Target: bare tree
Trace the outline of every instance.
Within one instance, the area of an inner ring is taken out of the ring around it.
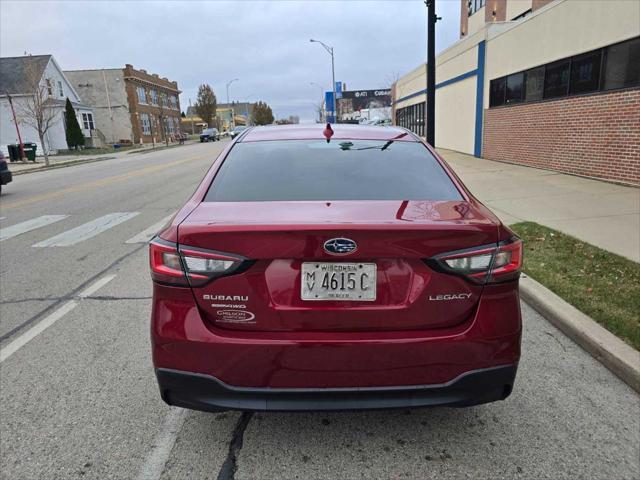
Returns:
[[[53,87],[51,79],[42,79],[42,72],[34,62],[29,62],[24,69],[25,81],[31,91],[30,93],[16,102],[16,109],[19,122],[30,126],[37,131],[45,159],[45,165],[49,165],[48,147],[45,142],[45,135],[59,120],[58,110],[54,101],[50,96],[50,92]]]
[[[323,122],[324,108],[324,101],[322,101],[315,104],[314,103],[315,111],[318,116],[318,122],[321,123]]]
[[[390,73],[385,77],[385,88],[391,89],[395,83],[399,80],[400,76],[399,72],[395,71]]]

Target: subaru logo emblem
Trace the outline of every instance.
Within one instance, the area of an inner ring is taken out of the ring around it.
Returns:
[[[349,254],[353,252],[357,249],[357,245],[355,241],[345,238],[332,238],[334,239],[327,240],[324,244],[324,250],[328,253],[334,255],[345,255]]]

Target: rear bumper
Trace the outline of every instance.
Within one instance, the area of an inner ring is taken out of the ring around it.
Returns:
[[[224,330],[208,325],[194,301],[191,290],[155,284],[151,328],[153,363],[157,371],[163,370],[195,373],[241,389],[266,389],[271,392],[281,389],[326,389],[344,389],[392,388],[410,385],[446,385],[469,372],[518,363],[520,356],[521,326],[519,303],[516,285],[501,284],[485,289],[474,318],[455,327],[421,331],[325,332],[261,332]]]
[[[387,387],[325,388],[254,388],[230,386],[212,376],[168,369],[157,369],[156,374],[163,400],[170,405],[205,411],[238,410],[251,411],[313,411],[412,408],[440,406],[461,407],[476,405],[505,399],[511,393],[517,370],[517,364],[468,371],[446,383],[430,385]]]

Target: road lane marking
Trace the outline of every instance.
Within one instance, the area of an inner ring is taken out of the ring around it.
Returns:
[[[127,244],[144,243],[148,243],[158,232],[175,214],[171,214],[151,226],[125,242]]]
[[[77,295],[82,299],[86,298],[90,296],[98,290],[107,284],[117,276],[114,274],[103,277],[90,285],[85,289]]]
[[[0,350],[0,364],[12,356],[16,352],[25,345],[75,308],[78,304],[78,300],[70,300],[14,340],[10,342]],[[78,295],[81,298],[85,298],[92,294],[115,278],[115,273],[101,278],[89,286]]]
[[[11,226],[0,229],[0,241],[6,240],[38,228],[57,222],[69,216],[67,215],[44,215]]]
[[[93,237],[109,229],[138,215],[141,212],[115,212],[98,218],[55,236],[37,243],[32,246],[39,248],[43,247],[59,247],[70,246]]]
[[[50,200],[71,193],[84,191],[141,176],[149,175],[181,164],[200,159],[209,158],[208,155],[198,155],[159,165],[154,165],[122,174],[80,184],[66,188],[26,198],[26,199],[5,203],[2,206],[3,210],[24,206],[46,200]]]
[[[164,470],[178,435],[185,421],[188,411],[184,409],[176,407],[172,407],[165,417],[160,431],[155,438],[153,447],[142,465],[136,478],[138,480],[159,480]]]

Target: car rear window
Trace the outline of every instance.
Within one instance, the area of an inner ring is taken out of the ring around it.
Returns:
[[[329,143],[322,141],[293,140],[289,141],[269,141],[238,143],[232,149],[217,173],[203,201],[211,202],[288,201],[369,200],[462,200],[461,195],[444,170],[427,148],[419,142],[393,141],[334,140]]]

